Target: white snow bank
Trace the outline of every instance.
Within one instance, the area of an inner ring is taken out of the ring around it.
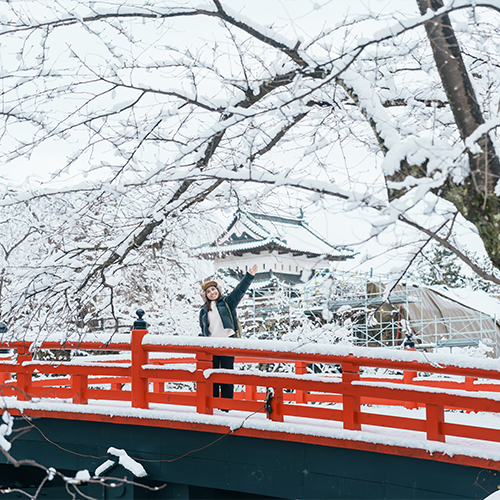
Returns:
[[[80,482],[88,482],[91,478],[91,476],[88,470],[86,468],[85,470],[81,470],[77,472],[74,479]]]
[[[184,370],[193,373],[196,371],[196,367],[192,364],[182,364],[168,365],[152,364],[143,365],[143,370],[154,370],[171,371]]]
[[[11,443],[7,440],[5,436],[9,436],[12,432],[13,423],[13,419],[8,411],[4,411],[3,416],[2,414],[2,419],[4,423],[0,426],[0,447],[4,450],[8,452],[11,447]]]
[[[112,460],[107,460],[102,464],[96,468],[95,472],[95,476],[98,477],[105,473],[108,470],[116,464],[117,463]]]
[[[119,464],[131,472],[137,477],[143,477],[147,476],[147,472],[145,470],[143,466],[133,459],[127,454],[125,450],[115,448],[111,447],[107,450],[108,454],[116,456],[119,460]]]
[[[85,469],[86,470],[81,470],[77,472],[74,478],[68,477],[64,477],[64,480],[69,484],[75,484],[77,485],[83,482],[88,482],[91,478],[89,471]]]

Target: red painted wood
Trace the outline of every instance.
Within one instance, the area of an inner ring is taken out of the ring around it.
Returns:
[[[270,419],[279,422],[286,421],[289,416],[341,422],[345,429],[361,430],[363,425],[422,432],[429,440],[445,441],[447,435],[500,443],[500,431],[471,425],[450,424],[445,421],[446,409],[457,409],[469,412],[500,412],[500,371],[492,369],[474,369],[457,366],[413,361],[393,361],[379,358],[288,352],[283,353],[253,349],[148,344],[147,330],[133,330],[130,344],[116,343],[107,345],[95,342],[64,343],[42,343],[39,348],[52,348],[131,351],[131,360],[99,361],[84,364],[32,361],[29,342],[5,343],[0,346],[18,349],[16,361],[0,358],[0,379],[2,394],[26,401],[33,397],[52,399],[72,399],[75,404],[85,405],[91,400],[128,402],[135,408],[148,408],[150,404],[160,404],[195,407],[199,414],[212,414],[215,407],[246,412],[264,412],[265,388],[273,388]],[[366,405],[395,406],[410,408],[425,408],[425,419],[414,418],[409,412],[408,416],[397,416],[369,413]],[[235,384],[244,386],[244,392],[236,392],[233,401],[211,397],[213,382]],[[212,369],[212,354],[237,356],[235,362],[246,369],[206,371]],[[342,366],[342,374],[307,374],[307,365],[312,363],[328,363]],[[363,376],[363,367],[380,367],[402,372],[402,376],[383,379]],[[269,373],[247,368],[263,361],[290,367],[282,373]],[[461,376],[463,380],[431,380],[427,377],[417,377],[418,373],[432,373]],[[191,382],[195,387],[195,392],[177,391],[170,385],[176,382]],[[147,359],[152,352],[190,354],[189,358],[178,356]],[[320,402],[336,404],[334,408],[311,404]],[[37,378],[41,375],[62,375],[58,377]],[[195,371],[188,370],[184,365],[192,365]]]
[[[180,393],[149,393],[147,397],[149,403],[154,403],[176,405],[189,406],[196,407],[196,395],[192,393],[188,394],[178,392]]]
[[[252,400],[256,400],[258,396],[257,386],[247,384],[246,386],[245,384],[245,399]]]
[[[87,396],[88,382],[88,375],[71,375],[71,385],[73,392],[72,399],[74,404],[87,404],[88,402]]]
[[[371,413],[361,413],[359,416],[360,423],[363,424],[384,427],[408,430],[426,432],[426,421],[416,418],[387,415]]]
[[[30,372],[36,371],[44,375],[48,374],[52,375],[57,374],[63,375],[82,374],[108,376],[119,376],[123,377],[132,375],[131,366],[117,366],[109,365],[107,366],[103,363],[88,365],[81,365],[59,362],[39,364],[38,363],[30,362],[26,368],[30,370]],[[15,366],[11,369],[16,370],[20,368]]]
[[[270,417],[271,420],[279,422],[284,422],[284,409],[283,394],[283,390],[281,387],[277,387],[274,389],[274,393],[271,402],[271,407],[272,411]]]
[[[31,398],[35,397],[39,398],[56,399],[73,399],[73,389],[70,387],[31,387],[30,394]]]
[[[296,362],[295,363],[295,374],[300,375],[306,375],[307,373],[307,363],[298,361]],[[296,390],[296,402],[299,403],[306,403],[307,401],[307,391],[301,390]]]
[[[360,430],[361,426],[358,417],[361,408],[360,405],[360,395],[352,393],[348,391],[343,391],[343,398],[342,402],[343,408],[343,425],[345,429],[354,430]],[[359,371],[359,366],[355,364],[347,362],[343,362],[342,365],[342,379],[343,385],[351,386],[353,382],[359,381],[360,376]]]
[[[212,387],[212,383],[208,382],[208,381],[204,374],[204,371],[212,368],[212,356],[203,351],[201,351],[196,353],[196,376],[195,380],[197,381],[196,386],[196,405],[198,413],[207,414],[213,414],[213,408],[210,404],[209,398],[213,395]]]
[[[86,392],[88,399],[97,400],[103,400],[120,401],[131,402],[131,391],[113,390],[106,390],[89,388]]]
[[[437,441],[445,442],[445,435],[443,431],[444,415],[444,406],[437,404],[426,404],[426,423],[427,439]]]
[[[286,406],[285,412],[287,416],[293,416],[318,419],[328,421],[334,421],[343,422],[343,411],[340,409],[334,409],[325,407],[315,406],[295,405],[291,404]]]
[[[32,358],[31,354],[29,350],[30,345],[23,342],[17,350],[17,363],[18,367],[17,376],[17,383],[18,399],[26,401],[31,399],[31,368],[28,366],[24,366],[24,364],[29,362]]]
[[[406,370],[403,374],[403,383],[406,384],[413,384],[414,380],[417,376],[417,372],[416,371],[412,371]],[[418,408],[418,404],[412,401],[408,401],[404,403],[405,408],[410,409],[414,409]]]
[[[131,384],[132,402],[132,407],[139,408],[148,408],[146,394],[148,391],[148,380],[145,375],[143,367],[148,361],[148,352],[143,349],[143,338],[148,333],[147,330],[133,330],[131,334],[131,349],[132,371],[131,375],[132,379]]]
[[[500,442],[500,429],[495,429],[480,427],[474,427],[465,425],[449,423],[442,424],[443,433],[447,436],[454,436],[487,441]]]

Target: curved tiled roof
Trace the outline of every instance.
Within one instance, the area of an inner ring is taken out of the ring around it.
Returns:
[[[199,255],[229,254],[255,250],[259,248],[271,250],[279,249],[293,253],[304,254],[311,256],[318,256],[322,255],[329,260],[343,260],[355,256],[351,250],[328,243],[324,238],[311,228],[302,217],[284,217],[271,215],[251,213],[238,210],[225,232],[213,243],[200,247],[195,251]]]

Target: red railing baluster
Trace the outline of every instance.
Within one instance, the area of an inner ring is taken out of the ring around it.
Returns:
[[[445,436],[442,431],[442,423],[444,423],[444,407],[441,405],[430,404],[426,404],[426,427],[427,439],[435,441],[445,442]]]
[[[122,383],[118,382],[112,382],[111,385],[111,390],[116,391],[121,391],[122,389]]]
[[[73,374],[71,377],[72,399],[73,403],[78,404],[87,404],[88,400],[86,396],[86,391],[88,387],[88,375],[82,374]]]
[[[283,388],[278,387],[274,389],[274,394],[271,400],[271,405],[272,411],[270,415],[270,420],[278,422],[284,422],[283,407]]]
[[[27,401],[31,399],[31,369],[27,366],[23,366],[23,363],[32,360],[32,355],[29,351],[30,345],[23,343],[17,350],[17,364],[18,368],[17,377],[17,399],[23,401]]]
[[[307,363],[305,362],[297,361],[299,362],[295,362],[295,374],[299,375],[303,375],[307,374]],[[307,403],[307,391],[301,390],[296,390],[296,403],[300,403],[303,404]]]
[[[343,394],[342,400],[343,410],[343,425],[344,429],[355,430],[361,430],[361,425],[357,418],[360,411],[360,397],[349,392],[353,381],[359,380],[359,366],[349,362],[344,362],[342,365],[342,380],[344,384],[347,384],[346,390],[347,392]]]
[[[12,377],[11,373],[6,371],[1,371],[0,374],[0,384],[3,385]],[[0,355],[0,361],[6,361],[10,362],[11,360],[11,355],[9,354],[3,354],[5,355]]]
[[[474,384],[474,382],[478,379],[475,377],[465,377],[464,380],[464,389],[468,391],[474,391],[476,390]]]
[[[403,373],[403,382],[405,385],[409,384],[413,384],[414,380],[417,376],[417,372],[412,370],[404,370]],[[408,409],[418,409],[418,404],[414,402],[408,401],[404,403],[404,407]]]
[[[476,389],[474,385],[474,382],[478,379],[475,377],[464,377],[464,389],[467,391],[475,391]],[[472,413],[473,411],[474,410],[468,409],[467,408],[466,413]]]
[[[245,387],[245,399],[250,401],[254,401],[257,400],[258,394],[257,390],[257,386],[247,384]]]
[[[207,414],[213,414],[213,408],[210,406],[208,398],[213,395],[212,387],[212,383],[207,381],[204,374],[205,370],[212,368],[212,356],[202,351],[198,351],[196,354],[196,404],[198,413]]]
[[[162,393],[164,392],[165,384],[164,382],[158,381],[154,381],[153,384],[153,391],[156,393]]]

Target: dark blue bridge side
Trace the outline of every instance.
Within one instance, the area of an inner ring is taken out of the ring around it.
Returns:
[[[122,449],[144,466],[149,476],[138,479],[128,470],[117,464],[106,475],[135,481],[150,486],[167,485],[161,491],[152,491],[128,484],[112,488],[97,484],[82,484],[78,487],[83,493],[95,498],[216,499],[257,499],[262,498],[309,499],[482,499],[500,487],[498,471],[417,458],[285,440],[272,439],[200,431],[192,424],[192,430],[182,429],[102,422],[48,418],[36,418],[31,421],[36,427],[32,427],[22,418],[17,417],[16,426],[31,429],[14,441],[11,453],[17,459],[31,459],[74,476],[77,470],[88,469],[91,474],[108,458],[107,451],[110,446]],[[3,458],[0,467],[0,483],[5,487],[22,487],[33,493],[45,473],[27,466],[16,469]],[[63,484],[53,481],[46,483],[39,498],[70,498]],[[10,493],[3,498],[18,498],[18,494]]]

